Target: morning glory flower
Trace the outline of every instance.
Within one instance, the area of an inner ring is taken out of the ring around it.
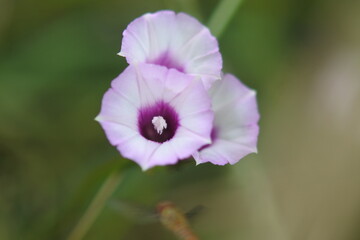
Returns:
[[[101,124],[110,143],[116,147],[124,157],[131,159],[140,165],[144,171],[154,166],[174,164],[179,160],[187,158],[203,145],[211,142],[210,136],[212,127],[213,115],[211,108],[211,100],[201,81],[192,76],[162,66],[150,64],[137,64],[128,66],[111,84],[111,88],[104,95],[100,113],[96,119]]]
[[[156,64],[176,69],[181,72],[201,77],[205,87],[209,88],[214,81],[221,79],[222,59],[216,38],[212,36],[208,28],[201,24],[198,20],[184,13],[177,13],[166,10],[153,13],[148,13],[138,18],[131,22],[123,33],[123,37],[121,50],[118,54],[125,57],[129,64],[142,63],[149,63]]]
[[[215,114],[214,124],[211,135],[212,143],[204,146],[192,155],[198,164],[208,162],[219,165],[223,165],[228,163],[233,164],[237,163],[240,159],[249,154],[257,152],[257,141],[259,130],[258,122],[259,118],[256,97],[256,92],[243,85],[234,75],[226,74],[222,81],[215,82],[210,90],[213,106],[213,110]]]

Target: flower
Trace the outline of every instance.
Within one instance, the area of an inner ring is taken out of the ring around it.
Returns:
[[[204,146],[192,155],[198,164],[208,162],[219,165],[223,165],[229,163],[234,164],[248,154],[257,152],[257,141],[259,130],[258,122],[259,116],[256,99],[256,92],[243,85],[234,75],[226,74],[222,81],[215,82],[210,91],[210,95],[212,99],[213,109],[215,115],[214,124],[211,135],[212,143]]]
[[[222,59],[216,38],[212,36],[208,28],[203,25],[196,19],[184,13],[176,13],[172,11],[159,11],[154,13],[148,13],[138,18],[131,22],[123,33],[123,37],[121,49],[118,55],[126,57],[127,61],[130,65],[136,63],[149,63],[156,64],[176,69],[179,71],[195,76],[200,76],[207,90],[214,81],[221,78]]]
[[[104,95],[100,113],[96,119],[102,126],[111,144],[117,147],[121,154],[125,157],[133,160],[141,166],[143,170],[159,165],[175,164],[178,160],[187,158],[204,144],[209,144],[211,140],[210,135],[212,127],[213,115],[211,108],[211,101],[206,90],[200,80],[173,69],[151,64],[137,64],[128,66],[111,84],[111,88]]]

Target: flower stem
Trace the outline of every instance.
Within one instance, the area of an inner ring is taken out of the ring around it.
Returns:
[[[67,239],[68,240],[81,240],[86,234],[104,207],[105,203],[114,192],[121,181],[122,180],[122,176],[119,171],[115,171],[107,177],[107,178],[95,196],[87,209]]]
[[[213,35],[218,38],[220,37],[238,8],[243,1],[244,0],[222,0],[218,5],[213,13],[210,18],[208,25]]]

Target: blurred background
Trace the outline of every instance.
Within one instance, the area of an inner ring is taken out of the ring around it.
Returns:
[[[0,0],[0,240],[20,240],[65,239],[74,227],[106,177],[114,169],[129,164],[123,171],[124,177],[110,201],[122,201],[152,209],[159,201],[170,200],[186,212],[199,204],[207,207],[190,222],[200,239],[221,240],[358,240],[360,236],[360,0],[245,0],[219,40],[220,47],[224,60],[224,71],[233,73],[250,87],[257,90],[261,116],[258,154],[249,155],[233,166],[196,165],[191,161],[176,167],[156,168],[144,173],[128,160],[124,160],[108,142],[101,128],[93,118],[98,114],[102,97],[111,82],[126,66],[126,60],[116,55],[120,48],[122,32],[133,19],[145,13],[165,9],[183,11],[195,16],[205,24],[218,4],[217,0],[70,0],[56,1],[34,0]],[[158,222],[145,224],[140,217],[130,217],[107,204],[84,239],[97,240],[177,239]]]

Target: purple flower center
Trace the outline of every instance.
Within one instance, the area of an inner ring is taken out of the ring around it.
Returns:
[[[159,101],[153,105],[141,108],[138,113],[138,127],[141,135],[147,139],[156,142],[162,143],[169,140],[174,136],[179,125],[178,115],[173,108],[168,104],[162,101]]]
[[[167,67],[168,68],[173,68],[181,72],[184,72],[184,69],[182,65],[175,60],[172,56],[170,52],[167,51],[163,53],[160,56],[155,59],[149,62],[151,63]]]

